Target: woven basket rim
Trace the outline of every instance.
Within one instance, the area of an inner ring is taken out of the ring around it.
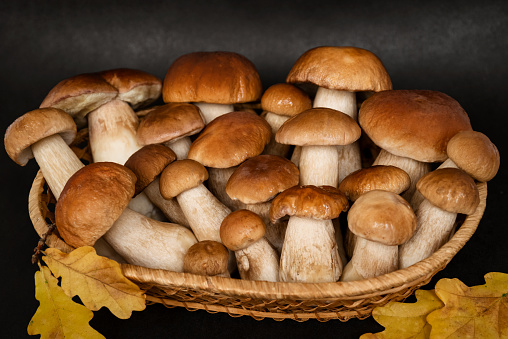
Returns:
[[[373,278],[363,280],[348,282],[314,283],[298,283],[253,281],[230,278],[216,277],[208,277],[185,273],[173,272],[160,269],[153,269],[127,264],[120,264],[125,276],[133,281],[162,288],[171,288],[190,289],[233,296],[268,299],[318,300],[339,298],[344,300],[366,298],[374,296],[395,293],[429,279],[440,270],[444,268],[475,232],[486,208],[487,190],[487,183],[481,182],[477,184],[480,196],[480,203],[474,213],[466,217],[464,221],[450,240],[431,256],[407,268],[399,270]],[[48,226],[41,213],[40,207],[42,203],[40,198],[45,181],[40,169],[33,182],[29,197],[29,214],[35,229],[40,236],[47,232]],[[48,246],[68,252],[74,249],[54,234],[47,239]]]

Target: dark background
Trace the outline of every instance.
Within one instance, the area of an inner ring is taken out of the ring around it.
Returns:
[[[486,134],[498,146],[503,160],[506,153],[508,54],[508,4],[503,1],[449,1],[401,2],[364,1],[346,4],[335,1],[259,1],[251,2],[225,1],[218,4],[212,1],[125,1],[120,2],[88,1],[4,1],[0,3],[0,79],[1,129],[2,133],[15,118],[38,107],[50,89],[60,81],[77,74],[122,67],[142,69],[163,78],[170,64],[181,54],[197,51],[227,50],[243,54],[257,66],[265,87],[284,80],[295,60],[306,50],[321,45],[354,46],[368,49],[380,57],[391,76],[395,89],[430,89],[444,92],[457,100],[469,114],[473,128]],[[362,333],[382,331],[374,319],[342,321],[334,320],[324,323],[312,320],[303,323],[287,320],[280,322],[268,319],[259,322],[249,317],[233,318],[226,314],[209,314],[204,311],[190,312],[182,308],[169,309],[154,305],[126,320],[118,320],[106,310],[96,311],[90,325],[108,338],[217,337],[221,336],[258,337],[331,335],[337,338],[358,338]],[[29,262],[38,238],[28,217],[27,202],[30,186],[38,168],[34,161],[22,168],[13,163],[2,149],[0,155],[2,186],[0,209],[2,231],[0,331],[7,338],[27,338],[26,326],[39,305],[34,296],[34,273],[38,269]],[[438,279],[456,277],[470,286],[484,283],[483,275],[494,270],[508,273],[507,228],[505,219],[507,179],[503,162],[496,178],[490,182],[487,209],[476,233],[445,269],[424,288],[432,289]]]

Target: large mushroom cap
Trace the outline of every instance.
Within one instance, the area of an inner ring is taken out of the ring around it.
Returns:
[[[312,101],[306,92],[292,84],[283,83],[279,83],[269,87],[263,94],[261,98],[261,108],[266,111],[285,116],[293,116],[305,110],[312,108]]]
[[[271,135],[271,127],[266,121],[255,113],[254,112],[231,112],[218,117],[210,122],[191,145],[188,154],[188,158],[195,160],[208,167],[219,168],[228,168],[238,165],[248,158],[258,155],[262,152],[265,146],[269,143]]]
[[[338,217],[342,211],[346,211],[349,206],[346,196],[336,188],[329,186],[316,187],[311,185],[305,186],[295,186],[284,191],[277,196],[272,202],[269,213],[271,222],[274,222],[286,215],[317,219],[322,220],[330,220]]]
[[[306,52],[295,62],[286,79],[287,83],[311,83],[329,89],[341,90],[354,92],[361,91],[375,91],[375,92],[392,89],[392,84],[389,76],[384,66],[377,56],[368,50],[352,47],[323,46],[311,49]]]
[[[299,172],[298,168],[294,163],[287,159],[279,156],[271,155],[261,155],[248,159],[242,163],[233,173],[229,179],[226,186],[226,192],[232,199],[240,201],[247,204],[254,204],[268,201],[281,192],[298,184],[299,180]]]
[[[490,180],[496,176],[500,166],[500,156],[497,148],[484,133],[474,131],[461,131],[451,138],[447,146],[447,153],[449,158],[460,168],[477,180],[485,182]]]
[[[137,138],[140,143],[144,145],[162,143],[172,140],[176,140],[180,138],[193,135],[200,132],[205,126],[198,107],[194,105],[185,103],[179,104],[168,104],[160,106],[150,111],[140,122],[137,131]]]
[[[287,120],[279,129],[276,134],[275,139],[278,143],[302,146],[319,145],[348,145],[359,139],[361,133],[361,129],[354,119],[347,115],[339,111],[328,108],[311,108]]]
[[[359,124],[376,145],[395,155],[405,157],[424,162],[432,162],[443,161],[447,158],[446,149],[448,141],[458,132],[464,130],[471,130],[470,120],[467,114],[457,101],[445,94],[440,92],[427,90],[394,90],[375,93],[361,105],[359,112]]]
[[[249,102],[259,100],[262,93],[262,84],[257,70],[253,63],[245,57],[236,53],[219,51],[217,52],[197,52],[186,54],[175,60],[168,70],[163,83],[162,95],[165,102],[202,102],[222,104],[231,104]]]
[[[349,210],[347,218],[348,222],[348,226],[352,233],[360,237],[387,245],[399,245],[404,243],[411,238],[416,228],[417,221],[416,216],[409,204],[400,196],[392,192],[378,190],[374,190],[361,195],[354,203]]]
[[[58,133],[68,145],[75,139],[77,132],[76,124],[70,116],[62,110],[54,108],[41,108],[26,113],[15,120],[7,129],[4,138],[4,144],[6,151],[10,158],[18,164],[24,166],[28,161],[34,157],[30,146],[40,140]]]
[[[185,191],[196,187],[208,179],[208,173],[205,167],[198,162],[190,159],[184,159],[182,160],[178,160],[173,162],[166,167],[162,173],[160,179],[160,191],[162,196],[166,199],[171,199]]]
[[[76,247],[87,245],[91,246],[103,235],[108,231],[127,206],[134,194],[136,178],[135,174],[124,166],[109,162],[101,162],[88,165],[77,171],[67,182],[57,202],[55,210],[55,221],[59,232],[63,239],[70,245]]]
[[[184,257],[184,272],[198,275],[213,276],[222,274],[228,271],[229,252],[224,245],[218,242],[210,240],[204,240],[192,245],[187,251]]]
[[[265,235],[265,225],[261,217],[252,211],[241,209],[231,213],[223,219],[220,229],[220,237],[223,244],[229,249],[233,251],[236,251],[244,249],[261,238]]]
[[[417,186],[418,191],[428,200],[434,205],[449,212],[455,213],[470,214],[474,213],[480,201],[478,189],[473,179],[466,173],[460,169],[452,168],[441,168],[426,174],[418,181]]]

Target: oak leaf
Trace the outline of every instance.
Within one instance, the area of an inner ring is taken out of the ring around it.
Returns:
[[[46,249],[43,259],[56,277],[61,277],[61,285],[66,294],[72,298],[77,295],[88,309],[95,311],[105,306],[117,317],[123,319],[130,318],[132,311],[143,311],[146,306],[144,293],[139,287],[124,276],[118,262],[97,255],[94,248],[89,246],[84,246],[76,249],[68,254],[53,248]]]
[[[436,294],[446,304],[442,309],[434,311],[427,317],[427,321],[433,326],[430,338],[508,338],[508,274],[492,272],[485,275],[486,284],[477,286],[469,287],[457,279],[440,279],[435,287]]]
[[[41,266],[39,271],[35,272],[36,299],[41,303],[31,320],[27,328],[28,335],[41,335],[41,338],[105,338],[98,332],[89,326],[89,322],[93,317],[93,312],[88,309],[84,306],[75,302],[68,296],[64,292],[58,284],[58,280],[53,276],[47,267]]]
[[[401,339],[419,339],[428,338],[432,327],[427,323],[426,318],[428,314],[437,309],[441,308],[443,304],[433,291],[421,290],[416,290],[415,295],[418,302],[412,303],[405,303],[392,301],[384,306],[375,308],[372,313],[373,317],[377,322],[385,327],[384,331],[377,333],[368,333],[361,336],[360,339],[388,339],[392,338]]]

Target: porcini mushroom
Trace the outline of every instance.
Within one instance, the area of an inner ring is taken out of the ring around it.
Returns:
[[[184,257],[184,272],[194,274],[208,276],[215,276],[230,277],[228,269],[229,251],[223,244],[215,241],[205,240],[196,243],[190,247]]]

